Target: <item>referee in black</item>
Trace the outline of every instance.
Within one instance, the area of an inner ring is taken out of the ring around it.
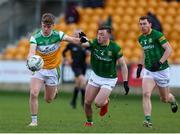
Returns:
[[[87,81],[84,75],[85,75],[86,70],[87,66],[86,61],[86,56],[87,50],[79,45],[74,44],[70,43],[69,43],[65,49],[64,48],[63,55],[64,59],[66,60],[65,56],[67,51],[70,51],[72,60],[71,66],[73,71],[75,75],[75,86],[73,94],[73,97],[71,103],[70,103],[73,109],[74,108],[75,110],[76,106],[76,102],[79,90],[81,93],[81,103],[83,107],[84,105],[84,99],[85,91],[85,87],[87,83]],[[75,30],[73,36],[78,38],[81,31],[79,30]]]

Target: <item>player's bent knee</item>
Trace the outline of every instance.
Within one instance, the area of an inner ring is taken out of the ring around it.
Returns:
[[[95,103],[95,106],[98,108],[102,107],[98,104],[96,103]]]
[[[103,103],[97,102],[95,101],[96,108],[97,107],[101,107],[105,104]]]
[[[169,97],[160,97],[161,101],[165,103],[167,103],[169,101],[168,98]]]
[[[87,100],[86,100],[83,102],[87,105],[91,105],[93,103],[91,101]]]

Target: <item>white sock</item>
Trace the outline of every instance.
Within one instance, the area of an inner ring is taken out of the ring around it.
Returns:
[[[37,115],[32,115],[31,118],[33,123],[37,123]]]

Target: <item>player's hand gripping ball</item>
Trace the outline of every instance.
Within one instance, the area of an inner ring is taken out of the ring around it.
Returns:
[[[27,65],[28,69],[34,72],[34,71],[38,71],[43,68],[44,62],[42,58],[43,57],[41,57],[38,55],[34,55],[30,57],[27,61]]]

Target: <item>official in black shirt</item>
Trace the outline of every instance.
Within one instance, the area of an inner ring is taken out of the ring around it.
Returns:
[[[63,56],[66,61],[66,55],[65,57],[66,52],[70,51],[72,60],[71,66],[73,71],[75,75],[75,86],[73,94],[73,97],[71,103],[72,108],[76,108],[76,102],[79,90],[80,92],[81,90],[82,99],[81,97],[81,102],[82,106],[84,106],[84,102],[85,88],[87,81],[84,75],[85,75],[86,70],[87,66],[86,61],[86,54],[87,50],[79,45],[73,44],[69,43],[63,52]],[[79,30],[75,30],[74,35],[74,37],[79,37],[79,32],[82,32]]]

